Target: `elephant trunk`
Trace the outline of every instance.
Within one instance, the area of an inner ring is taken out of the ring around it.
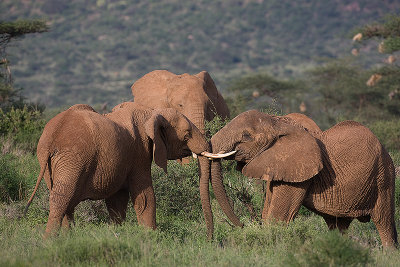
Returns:
[[[235,214],[230,204],[229,198],[228,197],[224,188],[222,175],[221,170],[221,160],[219,159],[217,160],[213,160],[211,164],[211,181],[215,196],[222,209],[226,215],[235,226],[243,227],[243,225]]]
[[[199,106],[197,107],[192,107],[189,114],[190,114],[188,117],[193,123],[200,131],[203,134],[205,134],[205,113],[204,106]]]
[[[200,179],[199,183],[200,196],[202,207],[203,212],[205,219],[207,230],[207,236],[209,240],[211,240],[213,236],[214,227],[213,222],[213,216],[210,202],[209,191],[210,164],[210,161],[205,157],[201,156],[197,159],[199,160],[199,165]]]
[[[199,186],[200,196],[202,207],[203,212],[207,228],[207,235],[208,239],[212,239],[213,233],[213,218],[210,201],[209,192],[210,168],[210,162],[207,157],[201,156],[201,153],[211,151],[210,144],[205,139],[204,135],[197,129],[193,129],[192,134],[192,138],[188,142],[188,146],[190,150],[194,153],[198,155],[199,173]]]

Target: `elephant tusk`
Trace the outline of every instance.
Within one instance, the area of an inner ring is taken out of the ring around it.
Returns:
[[[219,153],[215,154],[207,152],[202,152],[201,155],[209,158],[210,159],[224,158],[234,154],[238,151],[234,150],[236,151],[232,151],[227,153]]]
[[[193,158],[197,159],[198,157],[196,153],[192,152],[192,154]]]

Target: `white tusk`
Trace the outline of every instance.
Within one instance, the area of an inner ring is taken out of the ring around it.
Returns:
[[[192,154],[193,158],[196,158],[194,159],[198,158],[197,153],[196,155],[193,151]]]
[[[208,159],[219,158],[223,158],[227,157],[236,153],[238,151],[234,150],[236,151],[232,151],[227,153],[219,153],[215,154],[207,152],[202,152],[201,155],[210,158]]]

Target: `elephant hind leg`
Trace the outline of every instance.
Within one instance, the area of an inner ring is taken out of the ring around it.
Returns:
[[[47,238],[57,233],[62,225],[62,223],[64,227],[69,227],[69,222],[68,217],[71,216],[71,213],[67,214],[69,203],[70,198],[60,194],[57,191],[53,190],[50,193],[50,210],[47,224],[44,237]],[[62,221],[65,220],[65,222]]]
[[[382,246],[387,247],[397,247],[398,245],[397,232],[394,218],[394,214],[389,212],[382,212],[387,210],[387,208],[385,209],[381,209],[380,213],[374,211],[371,217],[379,233],[382,244]]]
[[[46,238],[53,234],[57,233],[61,226],[63,224],[66,228],[69,223],[73,221],[73,214],[75,206],[79,203],[79,200],[76,195],[77,195],[76,189],[77,187],[76,183],[70,181],[69,180],[67,184],[66,181],[55,181],[52,188],[50,193],[49,204],[49,208],[50,210],[47,224],[45,232],[45,238]],[[65,217],[65,222],[63,223],[63,221]]]
[[[106,199],[105,201],[110,217],[110,218],[113,223],[120,224],[126,219],[126,212],[129,199],[129,193],[127,190],[121,189],[113,195]]]
[[[67,229],[69,229],[71,225],[73,225],[75,223],[74,220],[74,208],[69,208],[66,213],[62,221],[62,228]]]
[[[379,233],[383,247],[397,247],[398,245],[397,232],[394,220],[392,221],[391,221],[386,218],[376,218],[372,217],[372,218]]]
[[[348,228],[353,219],[354,218],[343,217],[325,216],[323,216],[323,217],[325,221],[328,226],[329,230],[332,230],[337,229],[343,234]]]

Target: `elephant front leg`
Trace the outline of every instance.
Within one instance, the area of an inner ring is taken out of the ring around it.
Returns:
[[[121,224],[126,218],[126,212],[129,199],[129,193],[127,190],[121,189],[113,195],[105,200],[106,205],[111,219],[113,223]]]
[[[270,181],[267,181],[266,184],[266,189],[264,207],[262,213],[262,220],[266,220],[268,216],[268,211],[270,206],[272,195],[272,186]]]
[[[156,205],[154,192],[152,184],[151,177],[146,179],[147,178],[136,179],[134,182],[130,183],[131,196],[134,206],[139,224],[146,226],[153,229],[156,229]]]
[[[293,220],[300,208],[306,196],[307,190],[309,186],[310,182],[306,180],[305,182],[297,183],[271,182],[271,196],[269,204],[265,203],[263,212],[264,220],[275,220],[282,221],[288,223]],[[269,197],[267,197],[265,202],[269,201]]]

